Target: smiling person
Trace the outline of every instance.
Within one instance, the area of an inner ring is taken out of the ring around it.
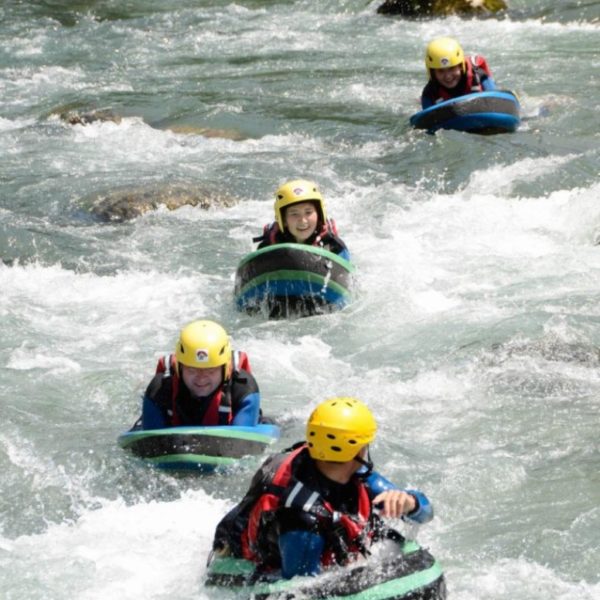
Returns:
[[[429,80],[422,93],[421,102],[423,110],[440,102],[468,94],[478,92],[495,90],[496,86],[490,70],[484,57],[477,55],[465,58],[462,47],[455,39],[447,37],[436,38],[428,44],[425,55],[425,62]]]
[[[186,325],[181,331],[175,347],[175,353],[162,358],[158,362],[155,375],[145,391],[140,421],[142,429],[159,429],[177,426],[204,426],[221,425],[256,426],[261,416],[260,407],[260,392],[256,381],[251,373],[248,357],[244,352],[232,350],[227,332],[219,323],[208,320],[199,320]]]
[[[275,222],[265,226],[262,235],[252,240],[259,243],[258,249],[280,243],[288,243],[307,244],[321,247],[340,256],[346,260],[350,260],[350,254],[345,244],[338,235],[334,220],[327,218],[323,197],[317,185],[312,181],[298,179],[289,181],[282,185],[275,193]]]

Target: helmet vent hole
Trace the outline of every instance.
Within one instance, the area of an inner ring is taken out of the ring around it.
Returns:
[[[336,446],[331,446],[331,448],[330,449],[335,452],[340,452],[343,450],[340,447]]]
[[[336,438],[337,437],[333,434],[330,433],[326,434],[326,436],[328,439],[335,440]]]
[[[348,443],[352,445],[356,445],[357,443],[357,441],[353,439],[349,439],[348,442]]]
[[[310,437],[314,437],[315,436],[315,432],[314,431],[310,431],[309,435]]]

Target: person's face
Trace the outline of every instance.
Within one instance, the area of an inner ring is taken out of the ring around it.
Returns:
[[[460,65],[456,65],[456,66],[444,68],[437,69],[433,69],[435,77],[438,83],[448,89],[452,89],[457,86],[461,78],[462,70]]]
[[[222,384],[222,379],[223,367],[221,366],[206,368],[200,368],[181,365],[182,378],[185,384],[193,396],[198,397],[205,397],[210,395]]]
[[[298,243],[303,243],[315,232],[318,222],[318,212],[312,202],[299,202],[288,207],[285,213],[285,217],[284,222],[286,227],[290,233]]]

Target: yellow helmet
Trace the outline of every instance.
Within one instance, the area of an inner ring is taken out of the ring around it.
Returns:
[[[317,406],[310,416],[307,424],[306,433],[309,454],[314,459],[336,462],[346,462],[352,460],[362,448],[374,440],[377,428],[375,419],[368,407],[359,400],[349,397],[334,397],[323,402]]]
[[[324,200],[316,184],[310,181],[297,179],[289,181],[284,184],[276,191],[274,208],[275,212],[275,217],[281,231],[284,231],[284,209],[295,203],[312,201],[317,203],[317,209],[320,214],[319,217],[323,224],[326,220],[326,214]]]
[[[232,360],[232,351],[228,335],[222,326],[215,322],[208,320],[200,320],[189,323],[181,330],[175,351],[177,363],[196,368],[210,368],[220,366],[224,366],[224,378],[229,377]]]
[[[428,75],[431,77],[431,69],[441,69],[460,65],[463,73],[465,69],[464,63],[465,61],[463,50],[460,45],[455,39],[447,37],[443,37],[435,39],[429,43],[426,49],[425,62]]]

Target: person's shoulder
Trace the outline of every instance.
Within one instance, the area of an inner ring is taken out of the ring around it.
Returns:
[[[253,374],[243,369],[241,369],[233,373],[232,382],[232,390],[235,395],[237,392],[246,394],[258,391],[258,384]]]
[[[438,95],[438,89],[435,83],[430,79],[424,87],[421,94],[421,103],[422,109],[428,108],[428,107],[433,105],[437,99]]]
[[[287,241],[280,230],[277,221],[272,222],[264,225],[262,235],[252,239],[256,242],[260,242],[256,249],[261,249],[269,246]]]
[[[487,72],[489,68],[488,62],[484,55],[476,54],[472,56],[471,55],[470,60],[471,64],[476,68],[482,69]]]
[[[163,373],[155,373],[149,383],[146,390],[147,396],[151,392],[155,392],[159,390],[165,384],[165,380],[171,377],[168,376],[166,378]]]
[[[345,243],[339,238],[335,240],[332,240],[329,244],[329,250],[333,253],[347,260],[350,258],[350,253]]]
[[[423,88],[422,91],[421,95],[424,96],[428,96],[436,92],[436,86],[435,82],[431,79],[430,79]]]
[[[335,234],[333,231],[330,231],[323,241],[326,249],[333,253],[337,255],[343,255],[344,258],[349,257],[349,251],[347,245],[339,235],[336,228]]]
[[[145,397],[157,404],[161,404],[170,398],[173,383],[171,375],[167,376],[161,373],[156,373],[148,385],[145,392]]]

